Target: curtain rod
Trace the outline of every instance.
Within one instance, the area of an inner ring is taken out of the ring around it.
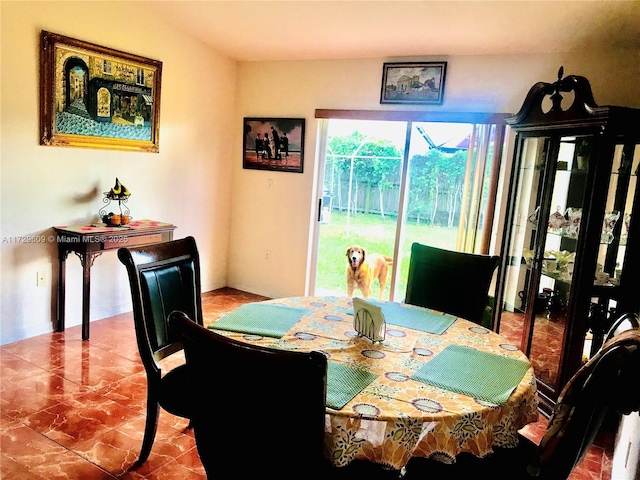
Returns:
[[[513,114],[507,113],[471,112],[416,111],[402,110],[358,110],[336,109],[315,109],[315,118],[363,120],[402,121],[435,122],[469,123],[480,124],[506,124],[505,119],[513,116]]]

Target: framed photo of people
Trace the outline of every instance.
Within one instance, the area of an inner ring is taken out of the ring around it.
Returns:
[[[162,62],[42,30],[41,35],[40,78],[40,145],[63,146],[135,151],[157,153],[159,149],[160,90],[161,84]]]
[[[305,118],[280,118],[258,117],[244,117],[243,122],[243,168],[248,169],[268,170],[299,173],[303,173],[304,156]]]

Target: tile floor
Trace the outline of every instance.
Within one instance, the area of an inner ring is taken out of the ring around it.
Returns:
[[[138,356],[131,312],[91,323],[91,339],[83,343],[79,326],[68,328],[65,332],[42,335],[0,347],[0,478],[25,480],[36,479],[143,479],[181,480],[206,478],[196,450],[192,431],[187,428],[187,421],[162,411],[158,431],[150,457],[141,467],[135,465],[142,439],[145,415],[146,377]],[[570,480],[610,480],[613,443],[613,434],[600,436],[581,465],[571,474]],[[225,288],[202,295],[205,325],[209,324],[220,315],[244,303],[264,299],[256,295]],[[524,428],[523,433],[533,439],[538,439],[546,426],[542,416],[541,421]]]

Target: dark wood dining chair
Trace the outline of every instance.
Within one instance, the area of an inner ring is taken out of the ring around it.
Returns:
[[[160,361],[184,349],[180,338],[168,328],[168,314],[177,309],[187,312],[198,324],[203,325],[199,258],[196,242],[192,236],[182,239],[145,246],[118,249],[118,257],[127,270],[132,298],[134,322],[139,353],[147,375],[147,401],[145,430],[138,463],[144,463],[149,456],[156,434],[160,408],[180,417],[191,418],[191,401],[187,392],[187,371],[184,363],[164,373]]]
[[[176,311],[170,314],[170,326],[183,341],[189,374],[193,411],[192,419],[197,448],[208,478],[262,478],[271,477],[281,479],[324,478],[321,474],[329,469],[329,463],[322,454],[325,423],[327,359],[323,353],[286,351],[248,344],[219,334],[194,322],[183,312]]]
[[[411,304],[444,312],[490,327],[487,321],[483,322],[484,313],[490,299],[488,294],[492,279],[499,262],[499,256],[476,254],[452,251],[418,243],[412,243],[405,302]]]
[[[605,337],[605,342],[613,338],[619,334],[627,330],[634,328],[640,328],[640,322],[637,314],[632,312],[626,312],[617,316],[613,321],[609,328]]]
[[[495,448],[493,454],[481,459],[465,453],[458,456],[455,464],[447,464],[433,460],[415,458],[410,461],[407,470],[415,478],[422,476],[432,478],[490,478],[494,480],[564,480],[584,458],[595,438],[606,416],[610,414],[627,414],[640,409],[640,394],[637,387],[637,380],[640,376],[640,329],[635,328],[620,333],[604,344],[601,348],[570,380],[563,389],[548,424],[545,434],[538,445],[521,435],[519,445],[515,448]]]

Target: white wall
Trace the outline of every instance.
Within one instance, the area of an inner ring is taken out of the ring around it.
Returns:
[[[237,108],[235,124],[240,125],[243,117],[300,117],[306,119],[306,136],[304,174],[243,170],[241,163],[242,131],[234,130],[233,198],[228,282],[230,286],[272,297],[305,294],[306,263],[309,240],[312,235],[317,202],[315,172],[316,139],[318,122],[314,118],[315,109],[392,109],[489,112],[514,113],[518,111],[530,87],[538,81],[556,81],[559,67],[563,64],[565,75],[584,75],[591,81],[596,103],[640,107],[640,85],[636,80],[640,74],[639,51],[621,51],[598,55],[586,51],[584,56],[568,55],[475,56],[454,57],[388,58],[330,61],[263,62],[240,63],[238,69]],[[382,64],[386,61],[419,61],[448,61],[443,105],[426,107],[379,105]],[[335,268],[344,269],[344,251],[339,251],[334,259],[322,259],[335,264]],[[273,190],[267,190],[267,179],[273,179]],[[270,250],[270,261],[264,259],[264,250]]]
[[[612,469],[611,478],[615,480],[637,480],[640,476],[640,414],[633,412],[631,414],[622,416],[620,423],[619,429],[616,436],[614,454],[612,462]]]
[[[52,233],[50,226],[97,221],[97,210],[102,206],[102,192],[109,190],[117,176],[132,192],[128,205],[134,218],[150,218],[176,224],[175,238],[192,235],[196,238],[202,259],[203,291],[226,286],[232,144],[230,140],[234,115],[236,63],[155,19],[151,10],[138,2],[1,2],[1,171],[0,268],[1,279],[0,342],[6,343],[53,330],[54,288],[57,269],[56,244],[11,243],[17,237]],[[39,37],[41,29],[163,61],[160,122],[160,154],[39,146]],[[96,258],[92,273],[91,320],[98,319],[131,310],[131,303],[125,271],[113,250]],[[67,259],[67,327],[81,322],[81,269],[79,259],[73,254]],[[36,272],[47,271],[47,287],[36,287]],[[96,187],[98,194],[86,200],[79,199]]]
[[[390,109],[395,107],[378,104],[383,61],[446,60],[448,64],[444,105],[429,110],[516,112],[533,82],[554,80],[561,64],[567,73],[589,77],[597,103],[640,106],[640,64],[637,50],[599,54],[539,56],[386,58],[332,61],[236,63],[161,22],[143,2],[2,2],[0,6],[1,47],[0,182],[0,239],[50,233],[50,226],[94,220],[101,203],[101,194],[83,202],[77,199],[96,187],[99,193],[110,189],[116,176],[133,192],[129,204],[133,216],[172,222],[178,225],[176,237],[195,235],[202,255],[203,291],[229,286],[273,297],[304,294],[307,255],[316,202],[315,188],[316,108]],[[39,34],[42,29],[163,61],[160,154],[40,146],[38,140]],[[0,344],[52,331],[56,245],[2,242],[0,246]],[[242,170],[242,118],[248,116],[299,117],[307,119],[304,174]],[[91,319],[98,319],[131,310],[126,274],[112,251],[97,258],[93,270]],[[72,255],[67,262],[67,326],[80,323],[80,262]],[[49,273],[48,287],[36,287],[36,273],[42,269]],[[264,261],[264,249],[271,252],[270,262]],[[273,190],[267,191],[267,179],[273,179]],[[343,268],[342,251],[335,268]]]

